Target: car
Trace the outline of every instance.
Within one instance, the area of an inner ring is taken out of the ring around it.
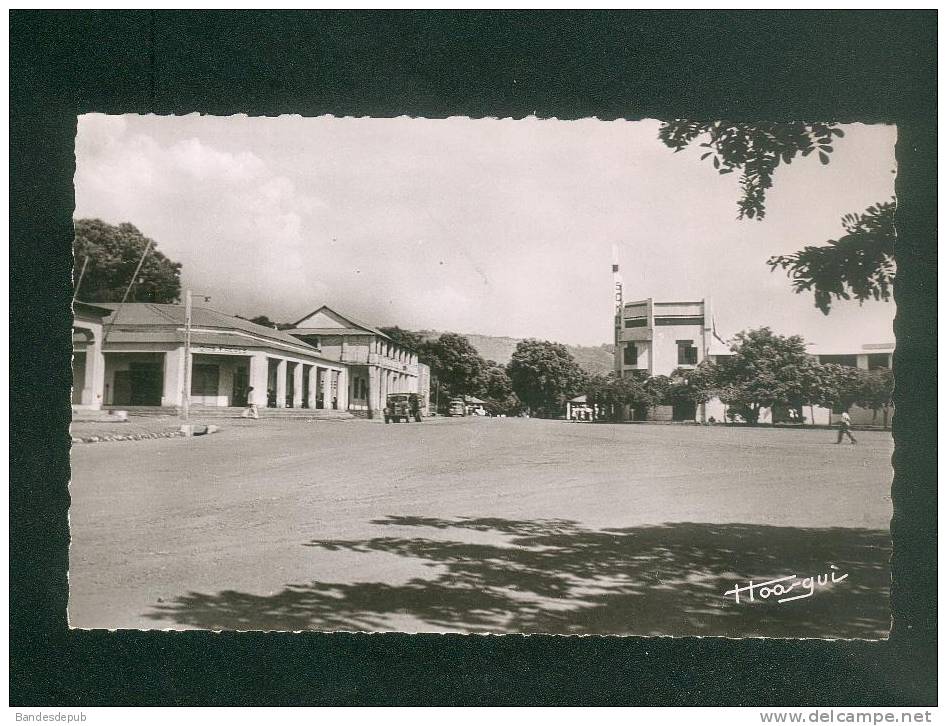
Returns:
[[[421,422],[420,398],[418,394],[410,393],[394,393],[387,396],[384,411],[384,419],[385,423],[398,422],[403,421],[407,423],[413,418],[417,422]]]

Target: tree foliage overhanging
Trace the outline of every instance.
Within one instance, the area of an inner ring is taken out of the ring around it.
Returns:
[[[886,301],[890,299],[895,274],[894,249],[896,234],[894,220],[896,205],[893,201],[871,205],[862,214],[846,214],[841,221],[846,234],[821,246],[807,246],[795,254],[770,257],[768,263],[772,269],[780,268],[786,270],[795,292],[813,291],[817,308],[826,314],[830,311],[832,299],[881,300]]]
[[[700,159],[709,159],[721,175],[741,170],[741,196],[738,202],[738,218],[764,219],[766,211],[766,192],[772,187],[774,173],[781,164],[790,164],[799,156],[804,157],[816,152],[822,164],[829,164],[834,148],[835,138],[843,138],[844,133],[837,123],[736,123],[721,121],[710,123],[679,119],[662,123],[658,138],[677,153],[696,141],[705,150]],[[795,293],[813,291],[815,306],[825,314],[829,313],[833,299],[889,301],[895,273],[894,252],[896,233],[894,223],[894,201],[874,204],[861,214],[849,214],[841,219],[846,235],[819,246],[808,246],[794,254],[771,257],[768,263],[772,269],[780,268],[787,270]]]
[[[180,274],[181,264],[169,259],[157,249],[155,244],[130,223],[122,223],[115,226],[98,219],[80,219],[75,221],[74,260],[74,282],[78,284],[77,299],[88,302],[120,302],[125,294],[148,243],[152,245],[129,292],[127,300],[133,302],[175,303],[181,298]]]
[[[677,153],[701,138],[700,147],[707,149],[700,159],[709,159],[720,174],[729,174],[739,168],[742,197],[738,202],[739,218],[762,219],[765,215],[766,191],[772,187],[774,171],[782,164],[790,164],[798,156],[805,157],[816,151],[822,164],[828,164],[833,150],[833,137],[843,137],[845,132],[834,123],[736,123],[721,121],[707,123],[690,120],[679,119],[662,123],[659,132],[660,141]]]

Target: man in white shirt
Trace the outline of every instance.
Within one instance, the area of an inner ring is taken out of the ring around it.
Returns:
[[[857,442],[851,432],[851,420],[847,411],[842,413],[840,422],[839,423],[839,430],[836,444],[840,444],[846,434],[854,446]]]

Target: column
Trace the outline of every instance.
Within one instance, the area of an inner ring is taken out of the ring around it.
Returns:
[[[285,408],[286,404],[287,361],[284,359],[278,359],[276,382],[276,408]]]
[[[293,408],[301,408],[303,400],[303,365],[301,362],[297,362],[294,366],[293,371]]]
[[[367,369],[366,381],[367,379],[367,402],[369,413],[369,418],[372,418],[379,409],[377,401],[379,395],[380,377],[378,368],[370,365]]]
[[[165,353],[161,405],[167,407],[179,407],[183,405],[185,356],[183,345]]]
[[[265,354],[261,353],[254,353],[250,359],[249,384],[253,389],[250,393],[247,403],[254,403],[260,408],[265,408],[268,404],[267,398],[268,376],[268,360]]]
[[[314,365],[310,366],[307,374],[308,378],[308,388],[307,405],[309,409],[316,409],[316,404],[318,381],[318,368]]]
[[[103,403],[103,398],[105,371],[104,356],[102,352],[101,329],[97,332],[92,330],[93,336],[86,348],[85,361],[85,374],[81,399],[82,404],[91,408],[99,409]]]
[[[322,396],[322,408],[327,410],[332,408],[332,383],[331,369],[325,368],[322,375],[323,379]]]
[[[339,370],[338,377],[338,408],[343,411],[348,410],[349,382],[348,368],[343,368]]]

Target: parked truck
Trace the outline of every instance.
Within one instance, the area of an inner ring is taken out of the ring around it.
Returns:
[[[386,424],[399,421],[409,422],[412,418],[417,422],[421,422],[421,400],[418,394],[412,393],[395,393],[387,395],[386,404],[384,410],[384,420]]]

